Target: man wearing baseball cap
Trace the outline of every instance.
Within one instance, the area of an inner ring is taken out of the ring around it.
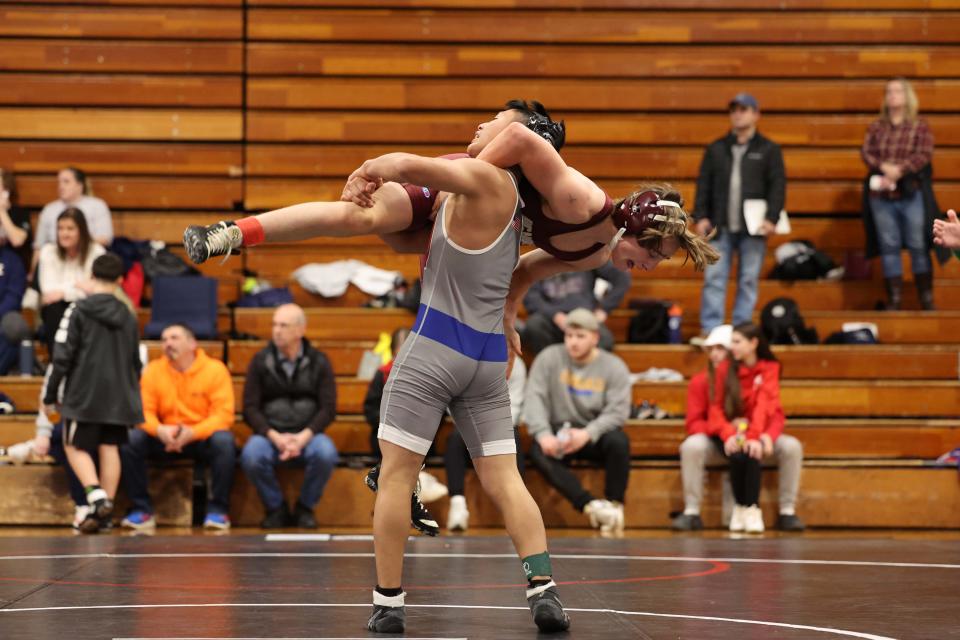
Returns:
[[[621,427],[629,417],[631,392],[628,367],[619,357],[599,348],[599,323],[595,314],[586,308],[578,308],[567,314],[563,344],[550,345],[538,354],[530,368],[522,417],[533,440],[530,450],[530,458],[549,484],[555,487],[575,508],[587,516],[592,526],[605,533],[618,534],[624,527],[623,504],[629,476],[630,462],[629,440]],[[570,460],[586,460],[600,465],[605,471],[605,492],[601,500],[584,487],[568,465]]]
[[[701,338],[706,336],[713,328],[724,323],[727,282],[734,253],[739,255],[737,290],[732,320],[734,325],[751,320],[756,305],[758,282],[766,248],[766,237],[773,232],[785,203],[785,170],[780,146],[756,131],[760,114],[758,100],[752,95],[741,91],[728,102],[731,131],[708,146],[704,154],[699,173],[693,215],[697,231],[703,235],[716,232],[711,243],[721,256],[718,262],[706,268],[701,305]],[[744,214],[746,200],[751,208],[766,206],[766,212],[761,226],[751,236]]]

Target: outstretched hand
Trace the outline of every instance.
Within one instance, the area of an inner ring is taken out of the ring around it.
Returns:
[[[947,211],[947,219],[935,219],[933,229],[934,241],[937,245],[953,249],[960,248],[960,221],[955,210],[952,209]]]
[[[365,208],[369,208],[373,206],[374,202],[372,195],[382,184],[382,180],[371,180],[362,173],[363,166],[354,171],[348,178],[341,195],[340,200],[347,202],[352,202],[357,205]]]

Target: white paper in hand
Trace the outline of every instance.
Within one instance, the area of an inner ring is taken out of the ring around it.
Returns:
[[[760,231],[767,212],[767,204],[766,200],[760,199],[745,199],[743,205],[743,211],[746,224],[747,230],[750,235],[761,235]],[[779,235],[785,235],[791,233],[791,227],[786,210],[781,210],[780,215],[775,228],[775,233]]]

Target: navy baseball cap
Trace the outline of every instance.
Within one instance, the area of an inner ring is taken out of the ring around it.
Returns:
[[[755,110],[759,109],[758,103],[755,97],[750,94],[745,92],[738,93],[730,102],[728,106],[731,107],[738,105],[749,107]]]

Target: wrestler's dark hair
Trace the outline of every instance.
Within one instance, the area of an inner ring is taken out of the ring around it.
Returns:
[[[524,124],[530,129],[548,141],[558,151],[562,148],[565,142],[565,125],[563,121],[557,122],[552,119],[543,104],[535,100],[528,101],[519,99],[513,99],[506,102],[505,109],[520,111],[525,117]]]

